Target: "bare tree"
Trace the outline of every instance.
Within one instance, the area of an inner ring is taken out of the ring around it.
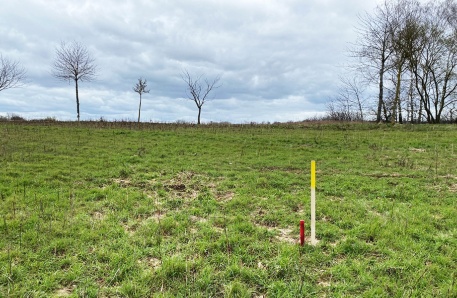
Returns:
[[[417,46],[416,41],[419,28],[418,22],[420,14],[420,3],[415,0],[395,0],[391,1],[385,0],[381,5],[377,6],[373,14],[367,14],[360,18],[359,23],[359,38],[356,44],[356,49],[352,52],[355,57],[359,58],[358,69],[367,78],[370,83],[376,82],[378,90],[376,118],[377,122],[381,121],[384,113],[384,120],[397,121],[397,119],[402,123],[402,107],[401,95],[403,76],[409,68],[408,61]],[[385,94],[390,95],[390,88],[396,90],[392,98],[387,98]]]
[[[67,45],[66,43],[62,42],[60,47],[56,49],[56,57],[53,65],[53,69],[52,73],[54,77],[61,80],[70,82],[71,81],[75,82],[77,113],[78,123],[80,120],[80,105],[78,87],[79,82],[88,81],[92,81],[95,79],[97,72],[97,68],[95,64],[95,60],[92,58],[87,49],[83,44],[74,41]]]
[[[196,78],[192,77],[186,69],[181,76],[182,80],[186,83],[186,92],[189,100],[194,101],[198,109],[198,119],[197,124],[200,124],[201,111],[203,104],[209,100],[208,96],[212,90],[220,87],[222,85],[217,85],[220,80],[220,76],[216,76],[213,80],[209,80],[206,78],[202,79],[202,75]]]
[[[19,63],[5,58],[0,54],[0,92],[7,89],[21,87],[25,79],[26,72],[24,68],[20,67]]]
[[[141,106],[142,100],[142,94],[145,93],[149,93],[150,90],[147,90],[147,83],[146,79],[139,78],[138,81],[138,82],[133,89],[134,92],[138,93],[140,97],[139,106],[138,119],[138,123],[140,123]]]
[[[392,66],[391,68],[392,76],[395,77],[393,84],[395,87],[395,93],[392,106],[392,112],[391,123],[398,121],[403,123],[401,94],[402,88],[402,83],[404,74],[408,70],[409,62],[414,52],[418,50],[418,38],[420,34],[420,16],[421,10],[420,3],[415,0],[398,0],[393,7],[391,16],[390,31],[391,46],[393,51],[391,62]]]
[[[360,63],[357,69],[366,76],[367,81],[377,83],[379,92],[378,93],[376,116],[376,121],[379,122],[382,120],[382,110],[386,111],[384,96],[384,88],[385,74],[391,67],[388,62],[393,52],[391,45],[390,28],[392,5],[386,1],[383,4],[377,7],[373,15],[367,14],[360,17],[358,31],[359,37],[356,44],[356,48],[352,53],[356,58],[360,59]]]
[[[457,100],[457,4],[455,0],[443,0],[423,2],[416,0],[384,0],[383,5],[377,7],[373,15],[368,14],[360,20],[359,39],[353,54],[358,60],[357,69],[367,78],[370,83],[376,82],[379,88],[377,120],[381,120],[383,110],[385,120],[402,122],[403,113],[402,109],[406,108],[407,119],[421,121],[423,115],[428,123],[439,123],[443,114],[449,114],[453,105]]]
[[[420,98],[421,104],[425,112],[427,122],[432,123],[437,123],[441,122],[441,116],[447,109],[451,109],[453,104],[457,99],[457,27],[453,21],[453,18],[449,16],[449,12],[457,10],[457,4],[453,1],[444,1],[437,3],[428,3],[423,9],[421,17],[421,30],[418,39],[420,46],[411,56],[409,61],[415,83],[416,91]]]
[[[341,76],[340,79],[340,84],[338,88],[338,94],[333,98],[330,101],[327,105],[327,117],[332,120],[343,121],[364,121],[364,117],[366,106],[365,107],[366,100],[364,96],[364,86],[358,77],[354,77],[350,78]]]

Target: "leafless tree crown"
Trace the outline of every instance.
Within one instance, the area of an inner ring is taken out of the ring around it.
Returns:
[[[364,96],[364,90],[365,86],[362,81],[362,80],[356,77],[349,78],[342,75],[339,79],[341,84],[338,87],[338,93],[327,105],[327,115],[330,120],[345,121],[364,121],[364,113],[366,106],[366,99]]]
[[[202,81],[203,74],[197,77],[192,77],[187,70],[184,70],[181,75],[182,80],[186,83],[186,92],[188,99],[194,101],[198,109],[198,113],[197,124],[200,124],[201,112],[202,107],[209,99],[208,97],[212,90],[213,90],[222,86],[217,84],[220,80],[220,76],[216,76],[213,80],[209,80],[205,77]]]
[[[188,71],[183,71],[181,76],[183,80],[187,86],[187,93],[188,99],[194,101],[197,107],[201,108],[205,102],[209,99],[208,97],[211,91],[215,89],[221,86],[217,84],[220,80],[220,76],[215,77],[213,80],[209,80],[206,78],[204,78],[202,83],[202,75],[195,78],[190,75]]]
[[[16,61],[12,61],[0,55],[0,91],[8,89],[13,88],[21,87],[24,83],[25,77],[26,72],[24,68],[20,67],[19,63]]]
[[[69,44],[62,42],[60,47],[56,49],[56,58],[53,65],[53,76],[61,80],[68,81],[74,80],[75,81],[91,81],[95,79],[97,71],[95,61],[91,56],[85,46],[77,42],[73,42]]]
[[[144,93],[149,93],[150,90],[147,90],[147,82],[144,78],[144,81],[142,78],[138,79],[138,82],[133,89],[133,91],[140,94],[140,96]]]

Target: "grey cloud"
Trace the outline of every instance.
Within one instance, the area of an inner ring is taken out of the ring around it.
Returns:
[[[192,102],[185,100],[185,85],[180,76],[184,68],[196,76],[201,74],[211,77],[221,75],[222,86],[214,94],[214,100],[203,107],[203,121],[229,121],[233,122],[297,120],[301,117],[312,116],[325,110],[325,102],[335,89],[339,68],[344,62],[346,44],[353,39],[357,13],[372,9],[376,5],[363,0],[340,1],[336,0],[318,1],[285,0],[281,1],[241,0],[226,1],[204,0],[115,1],[109,0],[71,2],[62,0],[21,0],[21,10],[17,10],[17,1],[5,0],[0,11],[0,33],[5,41],[0,44],[0,53],[18,61],[28,70],[29,84],[24,88],[0,93],[0,114],[12,113],[51,116],[73,119],[75,114],[74,85],[55,80],[50,74],[55,48],[62,41],[79,41],[85,44],[96,60],[100,72],[95,82],[81,84],[81,110],[83,118],[136,119],[137,99],[132,87],[139,77],[146,78],[151,91],[145,98],[141,119],[167,122],[186,119],[193,122],[196,117],[196,109]]]

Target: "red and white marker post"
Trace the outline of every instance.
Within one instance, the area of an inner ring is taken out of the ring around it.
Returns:
[[[319,242],[316,238],[315,216],[316,212],[316,197],[315,188],[316,184],[315,171],[316,166],[315,165],[315,161],[311,161],[311,233],[310,244],[314,246]],[[300,245],[303,246],[305,241],[305,227],[304,220],[300,220]]]

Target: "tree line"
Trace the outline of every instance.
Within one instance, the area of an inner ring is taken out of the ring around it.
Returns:
[[[330,118],[345,120],[365,120],[370,116],[378,122],[420,122],[437,123],[456,120],[457,106],[457,3],[453,0],[430,1],[424,4],[416,0],[392,0],[378,5],[374,11],[360,16],[357,31],[359,37],[349,52],[355,62],[349,67],[354,75],[342,77],[338,94],[329,102],[327,111]]]
[[[70,82],[74,82],[75,86],[77,122],[80,122],[80,109],[79,84],[86,81],[88,82],[92,81],[97,77],[98,69],[94,59],[85,46],[81,43],[74,41],[71,43],[62,42],[60,47],[56,48],[56,56],[52,66],[52,76],[60,80]],[[202,106],[210,99],[209,94],[215,89],[219,87],[220,75],[212,80],[206,78],[202,79],[203,75],[197,77],[190,75],[188,71],[184,70],[181,76],[186,85],[186,92],[188,99],[193,101],[196,105],[198,110],[197,124],[201,123],[201,114]],[[0,91],[12,88],[22,87],[24,84],[26,73],[25,69],[20,66],[18,62],[5,58],[0,54]],[[140,95],[138,114],[138,124],[140,121],[141,113],[142,95],[149,92],[146,79],[139,78],[137,83],[132,90]]]

